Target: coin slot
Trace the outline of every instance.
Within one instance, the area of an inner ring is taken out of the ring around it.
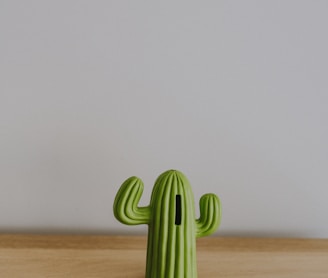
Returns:
[[[181,225],[181,195],[176,195],[176,208],[175,221],[175,225]]]

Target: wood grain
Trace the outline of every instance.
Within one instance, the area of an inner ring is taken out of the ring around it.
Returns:
[[[110,236],[46,235],[0,235],[0,277],[8,278],[23,277],[76,277],[80,278],[89,277],[108,277],[143,278],[145,273],[146,237]],[[255,278],[260,277],[328,277],[328,240],[322,239],[292,239],[208,237],[197,240],[197,253],[199,278],[224,277],[251,277]]]

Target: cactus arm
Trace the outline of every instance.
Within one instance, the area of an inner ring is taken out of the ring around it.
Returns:
[[[149,223],[151,211],[150,206],[144,207],[138,207],[138,204],[143,192],[143,182],[139,178],[135,177],[131,177],[124,182],[121,186],[115,198],[113,208],[115,217],[121,222],[128,225],[148,224]]]
[[[212,234],[214,232],[215,232],[219,225],[221,220],[221,206],[219,198],[214,194],[206,194],[201,197],[199,204],[200,210],[200,218],[196,220],[196,237],[200,237]]]

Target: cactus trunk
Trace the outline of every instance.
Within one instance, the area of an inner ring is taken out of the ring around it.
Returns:
[[[150,206],[153,212],[149,227],[149,232],[147,252],[147,259],[146,278],[156,277],[161,278],[167,278],[182,277],[197,278],[196,259],[195,224],[194,203],[193,194],[189,185],[184,179],[184,177],[172,171],[169,175],[163,175],[159,177],[155,184],[152,195]]]

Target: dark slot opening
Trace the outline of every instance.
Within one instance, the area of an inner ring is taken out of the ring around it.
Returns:
[[[176,195],[176,208],[175,221],[175,225],[181,225],[181,195]]]

